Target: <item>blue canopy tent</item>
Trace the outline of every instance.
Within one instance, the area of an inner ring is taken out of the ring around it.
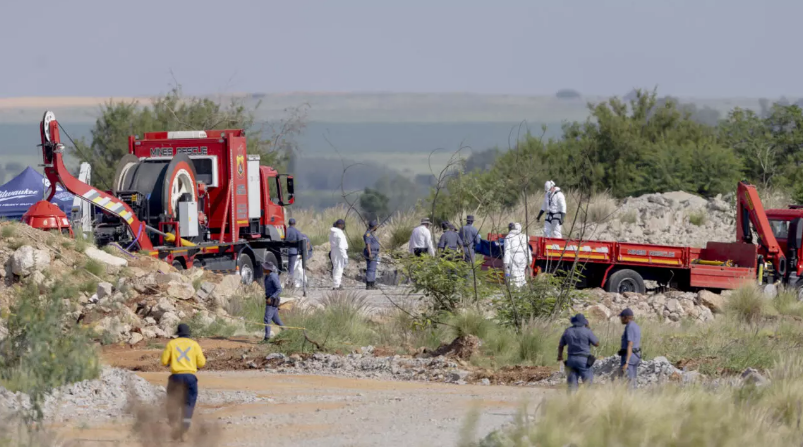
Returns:
[[[0,187],[0,218],[11,220],[20,220],[27,210],[35,203],[43,199],[45,186],[49,186],[49,181],[41,174],[28,166],[22,173]],[[51,202],[57,205],[70,219],[74,196],[57,185],[57,191]]]

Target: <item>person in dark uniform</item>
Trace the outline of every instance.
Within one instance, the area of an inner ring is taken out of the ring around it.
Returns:
[[[475,245],[480,242],[479,230],[473,226],[474,220],[473,214],[466,217],[466,225],[461,228],[459,234],[463,242],[464,252],[464,260],[467,262],[473,263],[475,258]]]
[[[626,308],[619,314],[621,322],[625,327],[621,340],[621,347],[619,354],[621,359],[620,364],[620,377],[626,376],[628,380],[630,389],[635,389],[637,386],[637,375],[638,367],[641,362],[641,332],[640,327],[634,322],[634,313],[630,308]]]
[[[565,330],[560,340],[558,350],[558,362],[563,362],[563,353],[564,347],[568,347],[567,354],[567,359],[565,363],[567,376],[568,387],[570,392],[576,391],[578,387],[580,378],[587,385],[593,384],[593,370],[589,364],[589,357],[591,356],[590,345],[599,346],[599,340],[590,329],[588,321],[583,314],[578,314],[571,318],[572,326]]]
[[[271,332],[270,324],[275,324],[279,326],[284,326],[279,317],[278,312],[280,304],[280,296],[282,289],[280,281],[277,272],[277,268],[273,263],[268,261],[262,264],[264,276],[264,282],[266,301],[266,305],[264,317],[265,330],[264,341],[269,340]]]
[[[438,249],[444,255],[451,254],[463,250],[463,242],[459,234],[455,231],[454,227],[447,222],[443,222],[441,226],[444,231],[439,240]]]
[[[378,227],[378,223],[375,219],[368,223],[368,228],[364,235],[365,248],[364,249],[363,254],[366,260],[366,290],[371,290],[376,289],[376,274],[379,257],[380,245],[375,233]]]
[[[296,221],[294,218],[290,218],[288,222],[289,226],[285,238],[285,242],[289,242],[296,243],[302,239],[300,231],[296,227]],[[293,285],[292,279],[294,276],[294,269],[299,254],[297,247],[290,247],[288,250],[288,276],[290,279],[289,285]]]

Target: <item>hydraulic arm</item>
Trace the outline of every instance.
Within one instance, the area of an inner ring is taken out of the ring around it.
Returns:
[[[755,187],[745,182],[739,182],[737,190],[737,210],[736,214],[737,240],[747,243],[753,243],[751,223],[758,237],[757,243],[766,258],[773,266],[777,275],[781,278],[785,278],[788,268],[787,261],[773,232],[758,193]]]
[[[61,184],[63,188],[83,200],[89,202],[118,217],[127,224],[140,250],[151,251],[153,247],[146,230],[146,225],[140,221],[130,207],[115,197],[80,181],[71,175],[65,166],[63,160],[64,145],[60,142],[59,128],[53,112],[47,111],[44,116],[40,126],[45,176],[50,180],[51,190],[46,200],[50,201],[55,194],[57,184]]]

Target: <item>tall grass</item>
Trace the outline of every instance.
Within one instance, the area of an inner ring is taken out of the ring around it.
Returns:
[[[746,322],[751,323],[758,321],[766,307],[767,301],[763,295],[756,287],[749,286],[740,288],[733,293],[729,299],[727,305],[727,310],[733,314],[739,319]]]
[[[334,207],[328,208],[321,210],[299,209],[292,209],[290,212],[292,217],[296,219],[298,229],[309,237],[313,246],[316,246],[328,243],[330,229],[335,221],[343,218],[346,222],[346,232],[362,235],[365,230],[365,225],[357,214],[344,205],[339,205]]]

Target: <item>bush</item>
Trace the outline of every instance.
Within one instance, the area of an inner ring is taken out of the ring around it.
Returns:
[[[467,335],[472,335],[484,340],[489,336],[494,329],[495,324],[484,316],[481,312],[466,309],[456,312],[449,321],[449,327],[451,334],[454,338]]]
[[[600,224],[606,222],[611,219],[617,208],[616,202],[607,192],[605,193],[597,194],[591,197],[587,206],[587,223],[593,223]]]
[[[0,345],[0,380],[4,387],[12,391],[21,391],[30,395],[32,406],[30,419],[41,420],[44,397],[54,388],[67,384],[98,377],[99,371],[99,361],[89,333],[77,325],[63,323],[62,318],[67,312],[63,299],[64,289],[53,288],[46,295],[40,296],[38,286],[31,284],[19,291],[16,302],[11,306],[7,322],[8,336]]]
[[[696,211],[692,211],[689,215],[689,222],[693,225],[698,226],[702,226],[706,224],[708,220],[708,216],[706,210],[698,210]]]
[[[5,239],[6,238],[10,238],[15,236],[16,234],[16,228],[14,224],[6,224],[2,226],[2,230],[0,230],[0,236]]]
[[[541,274],[531,280],[522,288],[510,288],[492,299],[497,312],[497,317],[502,324],[519,328],[527,322],[534,319],[548,317],[560,314],[569,307],[571,303],[581,298],[582,292],[577,291],[573,282],[580,278],[572,279],[558,271],[558,274]]]
[[[372,344],[377,338],[376,333],[366,315],[368,308],[367,299],[363,293],[350,292],[333,292],[327,295],[321,302],[322,309],[293,309],[281,316],[284,323],[289,326],[306,328],[309,338],[320,344],[324,350],[345,351],[350,351],[356,348]],[[307,342],[302,331],[298,330],[283,330],[276,336],[276,342],[283,352],[299,352],[312,349],[311,345]]]
[[[773,300],[773,305],[779,314],[792,316],[803,317],[803,302],[799,301],[796,289],[783,288],[778,291],[777,295]]]
[[[734,314],[739,319],[748,323],[755,323],[761,318],[765,305],[765,299],[762,293],[755,287],[750,286],[743,287],[734,292],[728,301],[727,306],[727,310]]]
[[[403,274],[412,282],[412,289],[414,293],[422,293],[425,306],[424,313],[424,320],[428,320],[443,312],[455,312],[458,308],[475,304],[480,297],[486,296],[490,277],[490,271],[480,269],[481,262],[479,258],[474,266],[464,261],[461,253],[454,256],[409,256],[402,260]],[[476,290],[473,275],[477,275]]]
[[[221,337],[225,338],[233,336],[237,332],[240,327],[239,326],[219,317],[215,318],[212,323],[206,324],[201,321],[201,316],[200,312],[194,315],[187,323],[191,330],[191,334],[195,337]]]
[[[88,272],[100,278],[105,272],[105,267],[100,262],[93,259],[88,259],[84,265],[84,269]]]

